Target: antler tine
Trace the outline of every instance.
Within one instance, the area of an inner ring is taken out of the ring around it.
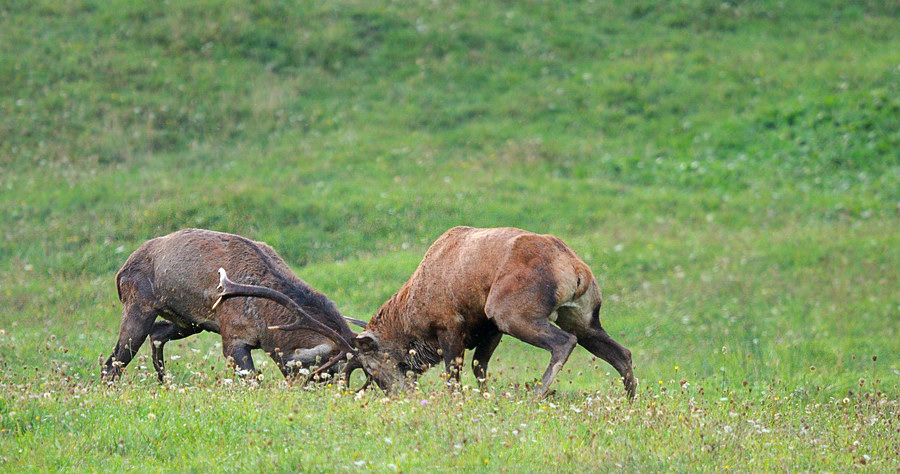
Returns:
[[[359,358],[353,358],[348,361],[341,372],[341,374],[344,378],[348,388],[350,387],[350,379],[353,372],[357,369],[361,369],[365,375],[366,379],[362,386],[354,392],[359,392],[364,390],[372,383],[372,376],[362,365]]]
[[[224,290],[226,283],[232,283],[227,277],[227,273],[224,269],[220,267],[218,271],[219,275],[219,283],[216,289],[219,290]],[[211,309],[214,310],[222,303],[226,295],[223,293],[221,293],[213,305]]]
[[[347,321],[347,322],[355,325],[360,327],[364,329],[367,327],[368,323],[365,321],[345,316],[342,317]]]
[[[347,351],[341,351],[327,362],[321,366],[311,373],[309,375],[306,380],[307,381],[314,379],[320,374],[329,369],[341,360],[343,360],[347,355]]]
[[[370,373],[363,367],[358,358],[348,359],[347,363],[343,368],[340,373],[349,389],[350,376],[355,369],[360,369],[364,372],[366,379],[362,386],[354,392],[359,392],[364,390],[370,385],[373,379]],[[333,366],[345,357],[346,353],[342,352],[334,357],[311,373],[305,378],[303,384],[305,385],[308,381],[313,380],[320,374]]]
[[[294,311],[297,317],[297,321],[285,326],[272,326],[268,329],[281,329],[290,330],[304,328],[314,331],[330,339],[340,347],[342,357],[353,350],[349,343],[339,334],[330,328],[313,318],[292,299],[282,292],[263,286],[239,284],[230,280],[223,267],[218,270],[219,276],[219,284],[217,288],[222,290],[212,308],[214,309],[225,299],[238,296],[251,297],[258,297],[272,300]]]

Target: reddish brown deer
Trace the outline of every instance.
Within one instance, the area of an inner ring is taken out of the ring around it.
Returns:
[[[295,275],[270,246],[235,235],[204,230],[187,229],[147,241],[131,255],[116,276],[117,291],[123,304],[123,315],[117,344],[102,370],[102,377],[112,380],[118,378],[149,335],[154,366],[161,382],[165,374],[163,347],[169,341],[184,338],[205,330],[221,334],[224,356],[245,374],[256,371],[249,350],[261,348],[273,359],[286,378],[327,360],[318,370],[327,370],[353,350],[348,342],[355,336],[344,319],[365,326],[362,322],[343,317],[331,301]],[[290,323],[296,330],[282,332],[268,328]],[[222,269],[217,280],[217,271],[222,267],[243,284],[230,282]],[[272,290],[284,298],[271,297]],[[263,298],[237,298],[241,296],[259,296]],[[221,295],[217,287],[225,287]]]
[[[504,333],[551,352],[551,361],[535,390],[542,397],[577,344],[612,365],[620,374],[629,397],[633,397],[637,386],[630,351],[612,339],[602,326],[599,317],[601,294],[590,268],[556,236],[536,234],[515,228],[478,229],[458,226],[443,234],[429,249],[413,275],[379,310],[356,340],[359,361],[380,387],[389,392],[406,388],[410,375],[414,377],[443,360],[448,376],[458,381],[465,349],[475,349],[472,365],[476,377],[482,384],[486,377],[488,362]]]

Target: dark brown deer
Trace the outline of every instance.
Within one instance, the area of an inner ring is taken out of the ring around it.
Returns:
[[[123,315],[117,344],[102,370],[102,376],[110,380],[117,379],[149,335],[154,366],[161,382],[165,374],[163,347],[169,341],[184,338],[205,330],[221,334],[224,356],[244,374],[256,371],[249,350],[262,348],[275,362],[285,377],[289,378],[325,360],[317,372],[327,370],[353,350],[349,343],[354,336],[345,319],[363,326],[364,322],[343,317],[331,301],[295,275],[270,246],[235,235],[196,229],[187,229],[147,241],[132,254],[116,275],[117,290],[123,305]],[[268,328],[290,323],[295,330],[283,331]],[[228,271],[240,284],[229,281],[224,269]],[[262,296],[257,298],[239,296]]]
[[[429,249],[413,275],[379,310],[356,340],[359,361],[380,387],[388,392],[406,388],[410,375],[416,376],[443,359],[448,376],[458,381],[465,349],[475,349],[472,365],[476,377],[482,384],[486,378],[488,362],[504,333],[551,352],[551,361],[535,390],[542,397],[577,344],[612,365],[620,374],[629,397],[633,397],[636,387],[630,351],[612,339],[600,323],[601,292],[589,267],[556,236],[536,234],[515,228],[477,229],[457,226],[443,234]]]

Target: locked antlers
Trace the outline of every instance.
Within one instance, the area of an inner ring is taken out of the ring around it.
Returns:
[[[287,330],[308,329],[328,338],[336,344],[340,352],[310,375],[311,378],[328,369],[354,351],[350,344],[343,337],[333,330],[310,316],[291,298],[279,291],[266,287],[254,285],[238,284],[229,279],[224,268],[219,268],[219,284],[217,289],[221,290],[218,298],[211,308],[215,310],[224,300],[234,297],[256,297],[268,299],[278,303],[294,312],[297,319],[292,323],[287,325],[269,326],[269,329],[278,330]]]

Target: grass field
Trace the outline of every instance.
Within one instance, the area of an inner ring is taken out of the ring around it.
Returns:
[[[770,1],[408,2],[368,1],[306,2],[210,0],[191,2],[41,0],[0,3],[0,471],[544,471],[799,471],[900,470],[900,3],[883,1]],[[387,398],[377,390],[354,394],[339,386],[289,387],[263,353],[255,354],[262,381],[242,382],[226,369],[218,335],[207,333],[167,345],[169,382],[157,384],[146,348],[114,387],[99,382],[99,361],[113,349],[121,315],[114,274],[140,242],[184,227],[199,227],[236,233],[271,244],[302,278],[329,296],[346,315],[366,319],[409,277],[431,241],[453,225],[514,226],[562,237],[592,268],[604,291],[603,326],[633,352],[640,391],[629,404],[612,368],[577,348],[545,401],[530,396],[528,389],[545,369],[550,354],[506,337],[497,350],[487,391],[479,393],[468,370],[460,392],[445,391],[436,368],[407,397]]]

